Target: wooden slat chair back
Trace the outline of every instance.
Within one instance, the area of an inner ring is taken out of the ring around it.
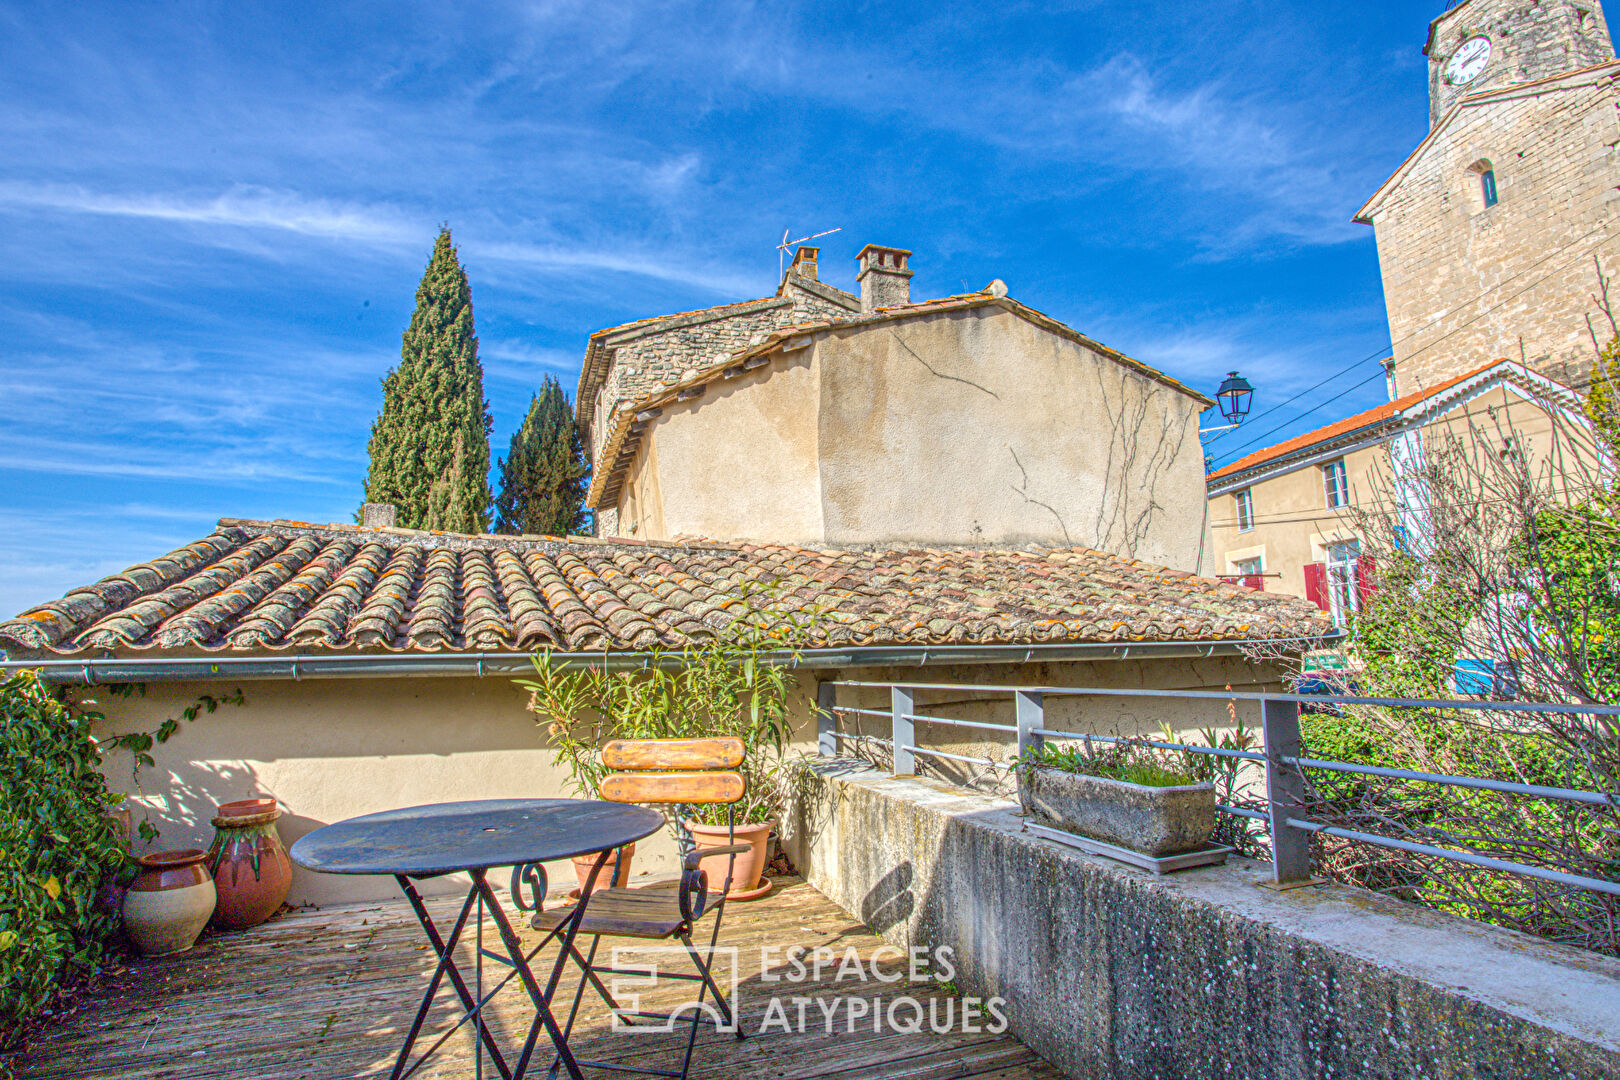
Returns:
[[[583,972],[564,1031],[571,1031],[587,981],[608,1006],[628,1019],[688,1022],[690,1028],[680,1073],[662,1069],[637,1069],[615,1064],[617,1070],[686,1078],[701,1022],[730,1026],[739,1040],[745,1033],[710,971],[726,895],[730,890],[736,855],[749,851],[749,845],[735,843],[733,812],[728,808],[728,845],[686,852],[679,882],[635,888],[624,888],[616,876],[614,887],[591,893],[577,933],[592,936],[588,956],[573,955]],[[609,772],[598,784],[598,796],[606,801],[643,804],[686,805],[736,804],[746,794],[746,782],[739,770],[747,749],[740,738],[611,740],[601,748],[600,761]],[[642,975],[646,973],[593,965],[603,935],[680,940],[697,968],[697,975],[661,970],[657,977],[699,982],[696,1012],[678,1015],[625,1012],[599,978],[602,973]],[[728,860],[724,881],[713,902],[702,860],[722,856]],[[573,915],[575,905],[535,912],[534,928],[548,931]],[[692,939],[694,923],[712,913],[713,927],[706,954],[701,956]],[[704,1004],[704,995],[713,992],[715,1006]],[[704,1013],[711,1008],[719,1012],[718,1020]],[[580,1065],[601,1064],[579,1060]]]
[[[745,788],[743,776],[735,770],[743,763],[745,745],[739,738],[715,738],[711,739],[613,740],[603,746],[600,757],[604,767],[613,771],[599,784],[599,796],[606,801],[629,803],[684,804],[734,804],[742,798]]]

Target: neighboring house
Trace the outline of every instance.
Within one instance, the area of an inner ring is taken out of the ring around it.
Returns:
[[[1619,69],[1600,4],[1591,0],[1462,0],[1432,21],[1424,51],[1429,59],[1430,133],[1354,217],[1375,227],[1393,354],[1392,398],[1431,387],[1476,365],[1480,357],[1508,355],[1570,385],[1580,385],[1591,368],[1593,327],[1604,342],[1614,331],[1598,303],[1614,253],[1612,220],[1620,203]]]
[[[151,751],[157,763],[135,778],[122,752],[107,761],[108,776],[161,831],[164,847],[206,844],[214,804],[254,794],[272,794],[288,809],[280,827],[288,843],[319,825],[370,811],[464,798],[560,796],[571,792],[514,679],[529,669],[529,653],[545,649],[562,661],[637,669],[653,647],[674,649],[714,633],[750,603],[781,623],[808,621],[799,658],[804,693],[796,705],[799,748],[814,747],[816,684],[820,679],[907,674],[926,681],[1048,685],[1252,689],[1279,685],[1280,667],[1247,659],[1245,648],[1266,641],[1297,648],[1329,628],[1309,605],[1082,548],[874,549],[456,535],[364,526],[223,520],[212,535],[0,623],[0,639],[11,665],[40,666],[58,682],[141,684],[141,692],[117,697],[96,686],[77,692],[107,714],[97,733],[151,731],[202,695],[242,687],[246,703],[200,715]],[[1139,717],[1108,699],[1078,698],[1054,704],[1054,718],[1097,733],[1156,734],[1161,721],[1190,732],[1210,719],[1184,701]],[[387,878],[336,878],[295,872],[294,904],[392,895]],[[676,867],[666,840],[654,840],[636,860],[642,870],[663,875]]]
[[[702,315],[702,348],[654,320],[637,325],[636,353],[591,341],[577,399],[582,430],[589,430],[593,473],[587,502],[598,514],[599,533],[657,540],[696,535],[808,544],[1081,545],[1190,571],[1203,566],[1205,530],[1200,514],[1203,474],[1197,423],[1211,399],[1011,298],[999,280],[977,293],[911,303],[909,251],[868,245],[860,254],[860,308],[753,333],[759,340],[731,350],[725,329],[748,305],[677,317],[681,325]],[[643,376],[661,361],[662,380]],[[798,287],[789,271],[781,295]]]
[[[576,409],[588,459],[595,461],[612,414],[624,402],[640,398],[722,361],[732,353],[763,341],[772,331],[794,324],[861,314],[861,299],[818,280],[818,247],[798,247],[775,296],[721,305],[707,309],[643,319],[592,333],[588,342],[576,393]],[[615,510],[609,507],[597,511],[598,534],[618,535]]]
[[[1418,464],[1428,439],[1444,428],[1463,435],[1470,424],[1493,439],[1499,415],[1520,450],[1534,457],[1548,453],[1555,416],[1565,431],[1588,430],[1579,397],[1573,390],[1515,361],[1500,361],[1253,453],[1211,474],[1208,479],[1212,548],[1218,573],[1252,587],[1306,597],[1343,626],[1376,584],[1372,556],[1364,552],[1356,515],[1397,490],[1393,462]],[[1420,505],[1396,510],[1414,531],[1422,529]]]

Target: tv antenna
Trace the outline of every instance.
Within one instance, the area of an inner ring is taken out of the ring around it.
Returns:
[[[799,244],[841,231],[841,227],[807,236],[794,240],[789,241],[790,229],[784,229],[782,242],[777,245],[779,253],[779,281],[785,271],[785,258],[788,251]]]

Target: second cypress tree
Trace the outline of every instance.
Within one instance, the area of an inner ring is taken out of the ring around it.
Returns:
[[[565,393],[555,377],[547,376],[539,393],[533,396],[527,416],[512,438],[507,457],[499,462],[500,492],[496,501],[496,533],[564,535],[583,532],[589,521],[583,505],[587,468],[579,435]]]
[[[489,453],[490,414],[484,397],[469,283],[447,228],[442,228],[416,294],[416,308],[402,342],[401,363],[383,379],[384,406],[372,427],[369,448],[370,467],[365,489],[365,501],[394,504],[399,527],[469,533],[488,531],[490,518]]]

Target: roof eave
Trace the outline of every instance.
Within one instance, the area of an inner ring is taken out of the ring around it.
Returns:
[[[38,670],[45,681],[57,684],[86,685],[117,683],[234,680],[312,680],[350,678],[459,677],[508,677],[533,671],[534,652],[466,652],[434,654],[374,654],[267,656],[218,656],[206,658],[120,658],[0,659],[0,672]],[[1304,651],[1337,641],[1344,633],[1336,629],[1324,634],[1294,638],[1189,641],[873,646],[857,646],[782,650],[761,655],[763,660],[808,670],[833,668],[1035,663],[1039,662],[1174,659],[1245,655],[1256,647],[1277,646]],[[682,650],[651,651],[544,652],[553,664],[562,667],[641,671],[653,665],[678,666],[686,659]]]

